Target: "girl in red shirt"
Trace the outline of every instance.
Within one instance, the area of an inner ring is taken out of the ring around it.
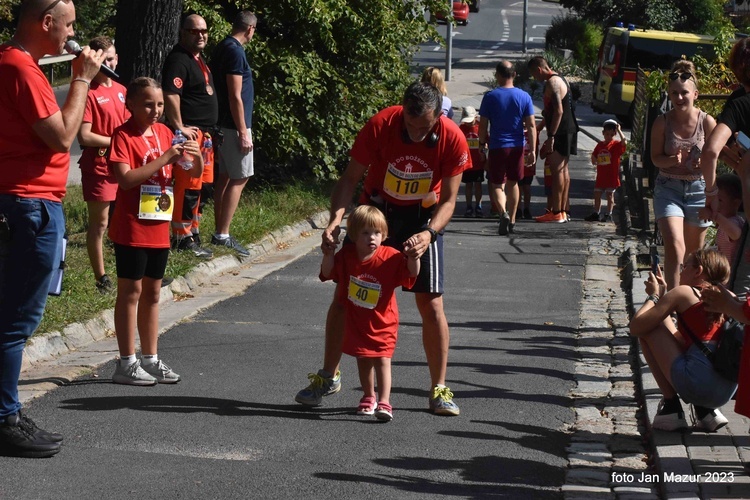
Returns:
[[[158,122],[164,110],[164,98],[160,85],[152,78],[140,77],[132,81],[127,90],[126,104],[132,115],[128,121],[115,129],[112,137],[109,163],[118,183],[116,202],[109,233],[114,244],[118,282],[114,319],[120,357],[113,379],[115,383],[134,385],[153,385],[157,383],[177,383],[181,378],[157,356],[158,329],[158,306],[161,284],[169,252],[169,229],[174,201],[172,186],[172,164],[185,152],[193,156],[193,166],[190,172],[193,177],[201,177],[203,169],[202,156],[197,141],[190,141],[172,146],[173,134],[169,128]],[[135,358],[135,335],[137,323],[142,353],[141,361]]]
[[[381,245],[388,234],[388,226],[384,215],[376,207],[363,205],[355,209],[347,220],[347,238],[353,243],[346,243],[335,256],[332,249],[325,249],[320,276],[323,281],[331,279],[337,283],[338,300],[345,305],[345,332],[342,352],[356,357],[360,380],[364,393],[357,410],[358,415],[375,415],[379,420],[390,421],[393,417],[390,401],[391,381],[391,358],[395,348],[399,320],[395,292],[397,286],[412,287],[419,272],[420,262],[415,258],[407,258],[405,254],[391,247]],[[375,382],[376,378],[379,396],[376,400]]]

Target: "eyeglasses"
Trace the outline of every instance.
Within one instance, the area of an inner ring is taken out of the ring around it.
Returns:
[[[207,35],[208,33],[208,29],[187,28],[184,28],[184,30],[191,34],[195,36],[202,35]]]
[[[39,17],[40,20],[44,19],[45,15],[55,8],[61,2],[66,4],[70,2],[70,0],[55,0],[48,6],[42,11]]]
[[[669,73],[669,81],[673,81],[679,78],[683,82],[688,80],[689,79],[693,79],[695,82],[694,76],[692,73],[688,72],[671,72],[673,73]]]

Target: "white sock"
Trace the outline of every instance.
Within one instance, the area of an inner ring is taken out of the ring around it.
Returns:
[[[229,238],[229,234],[221,234],[215,233],[214,236],[218,239],[223,240]]]
[[[443,388],[445,388],[448,387],[442,384],[436,384],[436,387],[441,389]]]
[[[142,363],[145,365],[149,365],[158,362],[158,356],[159,355],[156,354],[152,355],[142,355],[141,360],[142,358]]]
[[[135,354],[131,354],[133,355],[124,356],[120,356],[120,361],[119,359],[120,366],[126,367],[136,363],[137,359]]]

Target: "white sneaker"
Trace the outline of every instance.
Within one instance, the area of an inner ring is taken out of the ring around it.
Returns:
[[[164,384],[173,384],[180,381],[181,377],[177,374],[160,359],[157,362],[148,364],[142,364],[142,369],[159,383]]]
[[[114,375],[112,377],[112,381],[117,384],[141,386],[152,386],[157,384],[157,379],[148,373],[142,368],[139,360],[127,366],[122,366],[118,360]]]
[[[714,432],[728,424],[728,419],[717,409],[710,410],[704,417],[699,419],[695,411],[695,407],[693,407],[694,429],[698,431],[709,432]]]

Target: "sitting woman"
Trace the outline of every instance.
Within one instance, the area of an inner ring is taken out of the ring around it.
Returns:
[[[638,338],[645,358],[661,391],[663,399],[652,423],[653,428],[670,431],[686,428],[687,424],[679,397],[694,407],[695,429],[712,432],[727,424],[727,419],[716,409],[729,401],[735,392],[737,385],[723,377],[715,371],[711,362],[691,338],[696,337],[711,351],[715,350],[723,319],[722,315],[706,312],[701,296],[703,287],[726,284],[730,273],[730,267],[726,257],[714,250],[698,250],[688,256],[680,267],[679,285],[662,295],[667,284],[659,271],[659,277],[650,272],[646,285],[647,299],[631,320],[630,334]],[[673,312],[677,314],[677,327],[670,316]]]

